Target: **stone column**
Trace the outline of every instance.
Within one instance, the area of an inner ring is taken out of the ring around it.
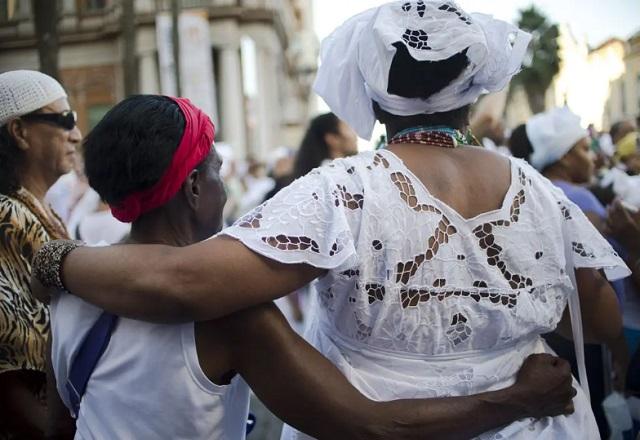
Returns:
[[[261,44],[257,44],[257,51],[258,93],[258,138],[257,153],[259,157],[264,159],[267,156],[268,152],[276,147],[282,142],[280,130],[280,121],[282,109],[279,101],[278,88],[277,62],[276,57],[278,56],[276,48]]]
[[[145,94],[160,94],[160,89],[156,56],[154,52],[147,52],[140,54],[139,75],[139,83],[140,93]]]
[[[236,153],[236,157],[245,157],[247,153],[247,144],[246,127],[244,107],[244,95],[243,91],[241,62],[239,50],[237,46],[229,46],[220,48],[219,64],[220,80],[220,88],[217,92],[219,95],[221,104],[220,115],[220,122],[222,130],[223,141],[231,145]]]

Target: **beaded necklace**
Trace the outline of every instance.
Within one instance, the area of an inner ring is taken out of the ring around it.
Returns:
[[[13,196],[13,197],[27,207],[36,217],[42,225],[52,240],[61,239],[69,239],[69,236],[62,220],[52,208],[48,209],[31,193],[22,186]]]
[[[411,143],[428,145],[446,148],[456,148],[462,145],[479,145],[479,143],[470,131],[465,134],[461,133],[459,130],[444,126],[419,126],[406,129],[399,132],[392,137],[388,144],[391,145],[405,143]]]

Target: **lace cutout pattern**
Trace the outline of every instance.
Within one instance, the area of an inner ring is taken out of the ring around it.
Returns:
[[[348,238],[344,235],[346,234],[341,234],[343,235],[338,236],[335,241],[332,245],[330,250],[329,253],[330,256],[333,256],[341,252],[345,249]]]
[[[385,157],[378,153],[377,152],[374,156],[373,161],[373,167],[377,167],[382,166],[386,169],[390,168],[390,164],[388,161]],[[366,167],[370,170],[372,169],[372,166],[370,166]]]
[[[466,221],[452,215],[424,189],[401,161],[386,149],[334,161],[334,167],[322,167],[297,181],[225,231],[258,253],[286,264],[306,263],[327,271],[309,287],[318,301],[318,317],[326,328],[346,340],[359,341],[388,352],[432,355],[498,348],[524,336],[552,330],[560,317],[566,296],[563,255],[566,243],[573,246],[574,266],[617,268],[623,264],[581,212],[556,189],[526,164],[511,158],[513,184],[503,209]],[[410,13],[417,15],[415,0]]]
[[[449,242],[450,236],[454,235],[457,231],[455,227],[451,225],[447,217],[443,215],[436,229],[433,234],[428,240],[426,253],[417,255],[413,260],[406,262],[398,262],[396,269],[396,281],[405,284],[409,282],[410,278],[414,276],[421,265],[426,261],[432,260],[438,253],[440,246]]]
[[[359,270],[349,269],[349,270],[341,272],[340,274],[343,276],[347,278],[359,277],[360,273]]]
[[[270,236],[262,237],[262,241],[276,249],[289,251],[296,250],[309,250],[316,253],[320,253],[319,245],[316,241],[308,237],[302,236],[299,237],[295,236],[289,236],[282,234],[275,236]]]
[[[400,192],[400,196],[405,203],[412,209],[417,212],[429,212],[439,214],[442,212],[432,205],[424,204],[419,204],[414,186],[409,178],[400,172],[391,173],[391,180]]]
[[[358,340],[363,341],[367,339],[371,336],[373,328],[372,327],[367,325],[354,313],[354,314],[356,321],[357,328],[356,337]]]
[[[380,284],[375,283],[374,283],[364,285],[368,296],[368,300],[369,304],[373,304],[376,301],[383,301],[385,294],[385,286]]]
[[[333,311],[333,301],[335,297],[331,287],[328,288],[323,290],[319,290],[319,296],[320,304],[326,309],[330,311]]]
[[[364,194],[355,194],[349,193],[344,185],[337,185],[337,189],[333,192],[335,199],[335,206],[338,207],[342,204],[345,207],[352,210],[362,209],[364,200]]]
[[[419,0],[416,5],[418,14],[421,18],[423,17],[426,9],[426,4],[425,6],[424,0]],[[402,7],[403,11],[407,12],[411,11],[412,7],[413,6],[411,2],[407,2],[402,5]]]
[[[558,204],[565,220],[572,220],[571,212],[570,212],[569,208],[559,201]]]
[[[459,298],[470,298],[478,303],[481,301],[488,301],[495,305],[503,306],[509,309],[513,309],[517,304],[519,292],[507,294],[500,293],[485,289],[468,290],[458,289],[409,288],[402,288],[400,291],[400,299],[403,308],[416,307],[421,303],[431,300],[443,301],[450,297]]]
[[[508,269],[506,264],[501,258],[503,248],[495,242],[494,227],[508,227],[513,223],[517,223],[519,219],[521,209],[524,204],[526,199],[524,190],[521,190],[514,198],[510,210],[510,220],[500,220],[483,224],[474,229],[474,233],[479,240],[479,245],[486,253],[487,257],[487,261],[490,266],[497,266],[504,277],[509,283],[512,289],[522,289],[533,285],[532,279],[520,274],[514,274]]]
[[[461,21],[468,25],[471,25],[471,18],[469,17],[461,11],[449,4],[442,4],[438,9],[443,11],[455,13]]]
[[[418,30],[406,29],[402,36],[403,41],[409,46],[415,49],[420,50],[431,50],[431,48],[428,44],[429,37],[425,31],[421,29]]]
[[[596,258],[595,254],[591,251],[587,249],[583,243],[573,242],[572,243],[572,248],[575,253],[583,257],[590,258]]]
[[[518,168],[518,178],[520,182],[520,183],[523,187],[527,185],[531,185],[532,183],[531,179],[527,177],[527,176],[523,170],[521,169],[523,168]]]
[[[456,346],[466,341],[471,337],[472,331],[471,327],[467,323],[468,319],[463,313],[458,313],[453,315],[450,326],[446,331],[446,334],[451,343]]]
[[[261,211],[262,213],[262,205],[255,209],[238,220],[237,225],[242,228],[251,228],[256,229],[261,227],[261,221],[263,217]]]

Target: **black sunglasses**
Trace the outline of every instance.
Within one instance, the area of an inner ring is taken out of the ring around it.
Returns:
[[[72,130],[76,126],[77,118],[77,113],[74,111],[69,110],[59,113],[32,113],[24,115],[20,118],[29,121],[36,121],[47,122],[58,126],[66,130]]]

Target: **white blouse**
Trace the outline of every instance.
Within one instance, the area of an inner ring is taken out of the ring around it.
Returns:
[[[305,337],[337,366],[362,393],[376,400],[467,395],[510,386],[525,357],[536,352],[550,352],[539,335],[555,330],[573,288],[565,270],[565,247],[571,248],[574,267],[603,268],[611,280],[629,275],[627,267],[582,213],[563,193],[523,161],[511,159],[512,181],[501,208],[467,219],[433,195],[390,150],[380,150],[337,161],[311,172],[222,232],[238,239],[255,252],[284,263],[306,263],[329,271],[311,285],[319,306]],[[479,437],[485,439],[516,438],[598,438],[596,424],[582,392],[575,398],[576,412],[573,416],[521,421]],[[282,438],[308,438],[287,427]]]

